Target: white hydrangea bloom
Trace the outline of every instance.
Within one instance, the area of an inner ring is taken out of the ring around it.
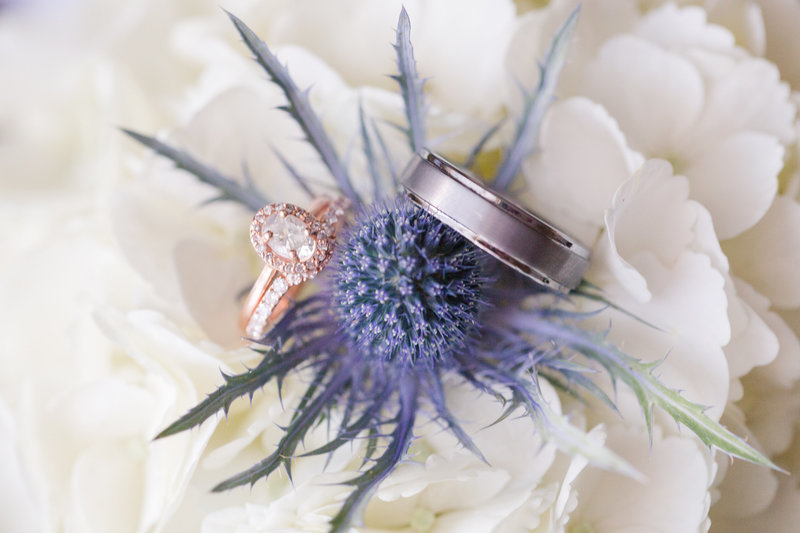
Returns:
[[[625,427],[617,423],[608,433],[608,445],[626,457],[647,478],[643,483],[598,469],[587,469],[577,480],[575,487],[578,497],[578,503],[569,520],[568,531],[590,531],[596,533],[645,530],[655,531],[700,532],[708,530],[707,515],[710,504],[709,488],[714,478],[716,467],[710,455],[695,439],[676,436],[663,437],[657,429],[650,444],[650,436],[640,427]]]
[[[769,307],[795,308],[798,278],[792,268],[798,225],[791,225],[797,204],[793,197],[776,195],[780,180],[792,190],[796,146],[795,105],[773,64],[749,55],[738,43],[757,55],[764,52],[761,10],[749,2],[712,2],[707,16],[714,22],[730,24],[729,29],[708,23],[706,13],[697,7],[680,8],[669,2],[653,2],[649,11],[625,2],[586,2],[559,91],[565,97],[552,106],[542,128],[539,153],[530,158],[525,169],[532,206],[589,243],[597,242],[590,280],[601,286],[613,302],[667,330],[664,336],[624,316],[615,317],[608,336],[628,351],[652,360],[667,356],[660,369],[662,378],[708,406],[717,417],[730,401],[723,421],[775,458],[792,440],[797,411],[791,398],[798,378],[797,327],[794,332]],[[779,482],[774,473],[735,462],[719,489],[722,498],[714,514],[730,521],[735,516],[766,517]],[[574,2],[551,2],[548,8],[528,14],[509,61],[513,69],[522,69],[527,42],[542,47]],[[628,179],[648,156],[667,158],[684,178],[651,180],[657,166],[649,161],[638,171],[639,179],[652,184],[635,187]],[[702,259],[703,267],[680,274],[691,256]],[[636,404],[620,407],[627,420],[636,415]],[[686,345],[686,340],[699,335],[712,342]],[[669,312],[653,289],[669,296]],[[689,226],[694,239],[680,238]],[[673,273],[669,278],[657,273],[660,268]],[[608,16],[614,7],[619,8],[620,17]],[[716,378],[728,374],[730,386]]]
[[[720,417],[727,401],[741,399],[722,419],[772,456],[796,457],[796,383],[800,375],[800,280],[795,274],[799,177],[777,174],[797,150],[795,108],[783,79],[798,89],[797,6],[788,0],[706,2],[708,11],[655,2],[646,14],[635,0],[586,1],[559,94],[542,127],[540,152],[525,163],[531,206],[596,248],[591,278],[617,303],[664,329],[659,332],[615,311],[609,338],[647,361],[667,357],[660,376]],[[291,484],[281,473],[254,487],[212,496],[207,489],[226,475],[247,468],[272,450],[288,417],[273,386],[192,432],[153,443],[152,436],[219,384],[219,370],[239,370],[252,356],[238,348],[236,297],[258,269],[246,239],[247,214],[230,204],[195,208],[213,192],[158,159],[132,168],[137,180],[116,189],[109,210],[77,196],[33,206],[10,199],[0,205],[4,250],[0,261],[0,362],[0,459],[7,468],[0,484],[0,529],[12,531],[197,531],[210,532],[324,531],[348,489],[338,484],[359,468],[357,444],[332,456],[297,460]],[[273,108],[283,100],[252,64],[214,2],[74,2],[52,3],[51,21],[26,35],[42,19],[0,18],[0,61],[6,72],[30,65],[35,83],[12,78],[0,103],[0,176],[12,190],[104,187],[128,179],[121,136],[108,130],[114,124],[153,132],[169,125],[172,139],[237,179],[248,173],[268,196],[303,203],[303,196],[273,153],[270,144],[316,181],[329,179],[290,119]],[[569,412],[577,425],[603,424],[592,431],[649,478],[646,488],[543,447],[527,420],[511,420],[483,430],[500,413],[498,404],[455,387],[448,392],[490,464],[481,463],[433,424],[421,425],[415,458],[384,483],[367,511],[365,531],[493,531],[497,533],[636,530],[703,531],[707,520],[716,465],[693,437],[657,415],[651,453],[636,400],[623,390],[618,398],[623,419]],[[558,0],[520,20],[511,1],[407,1],[421,74],[428,77],[432,137],[455,131],[462,134],[437,145],[462,155],[515,92],[513,76],[529,82],[536,60],[575,2]],[[342,153],[352,153],[353,168],[364,168],[353,142],[359,104],[378,117],[400,121],[402,105],[385,74],[395,71],[390,45],[400,3],[230,0],[224,3],[265,37],[311,97]],[[796,520],[800,494],[792,482],[736,461],[715,489],[722,495],[711,516],[724,531],[778,530]],[[39,46],[39,35],[62,28],[75,32],[74,49]],[[289,381],[282,398],[288,404],[296,399],[301,383]],[[322,425],[306,444],[308,450],[326,436]],[[393,151],[406,150],[389,134]],[[63,55],[39,62],[55,49]],[[42,301],[52,304],[40,319]]]
[[[679,8],[672,4],[666,4],[634,20],[625,28],[601,40],[596,37],[597,27],[603,28],[603,22],[596,23],[588,9],[579,25],[576,40],[576,60],[567,64],[560,94],[585,96],[602,105],[616,122],[629,147],[647,157],[657,157],[669,160],[678,172],[689,177],[691,197],[699,201],[711,212],[717,234],[723,239],[733,237],[755,224],[768,209],[777,191],[777,176],[782,167],[785,148],[796,139],[793,127],[796,110],[789,98],[789,87],[780,82],[779,71],[769,62],[751,57],[735,45],[733,36],[724,28],[707,23],[704,11],[695,7]],[[516,45],[528,50],[537,45],[530,37],[532,27],[545,27],[545,33],[562,18],[573,2],[554,2],[545,14],[534,13],[520,31]],[[542,173],[530,168],[526,170],[535,197],[548,194],[535,178]],[[512,68],[519,69],[531,56],[512,56]],[[724,187],[720,188],[719,176],[725,176]],[[582,28],[591,34],[582,40]],[[545,201],[539,200],[535,207],[542,208]]]

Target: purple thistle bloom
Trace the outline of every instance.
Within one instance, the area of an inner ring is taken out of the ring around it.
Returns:
[[[354,488],[331,521],[331,533],[342,533],[358,521],[371,494],[405,457],[420,413],[424,411],[457,437],[461,444],[482,459],[481,453],[446,406],[443,376],[459,375],[464,382],[507,403],[506,417],[519,407],[529,416],[540,434],[569,453],[585,455],[598,465],[635,475],[628,465],[551,411],[541,394],[540,378],[571,394],[590,393],[614,408],[612,401],[588,375],[603,369],[613,381],[622,381],[634,391],[650,426],[654,404],[697,433],[704,442],[754,462],[774,466],[756,451],[703,414],[703,409],[663,386],[652,374],[653,367],[622,353],[599,334],[581,329],[577,324],[590,315],[525,302],[542,291],[500,265],[448,227],[402,198],[365,207],[353,188],[349,176],[308,101],[268,48],[242,21],[230,15],[238,31],[268,75],[284,92],[289,103],[284,109],[297,121],[342,190],[362,210],[340,237],[327,286],[319,294],[297,302],[260,341],[261,362],[240,375],[224,375],[224,384],[157,436],[162,438],[194,427],[222,410],[226,414],[234,400],[251,395],[273,379],[280,385],[291,372],[308,372],[312,378],[274,452],[256,465],[214,487],[215,492],[254,483],[282,467],[290,475],[294,457],[331,453],[356,438],[368,439],[361,473],[345,483]],[[527,98],[527,112],[497,180],[502,186],[513,178],[535,135],[577,17],[576,10],[559,32],[542,68],[542,78],[550,80]],[[408,137],[413,147],[425,143],[423,82],[417,76],[407,14],[402,10],[398,25],[396,49],[400,74],[396,77],[407,108]],[[142,134],[127,133],[221,192],[218,199],[236,201],[255,210],[265,201],[259,192],[241,185],[184,152]],[[298,449],[308,432],[334,408],[343,414],[328,443],[299,455]],[[383,190],[366,118],[361,111],[361,131],[375,191]],[[310,193],[310,185],[292,171],[292,175]],[[584,296],[602,300],[602,295],[588,292]],[[394,178],[392,161],[384,162]],[[488,136],[472,152],[476,155]],[[377,128],[378,146],[384,144]]]
[[[480,313],[485,306],[484,295],[487,278],[483,273],[483,254],[454,231],[401,197],[394,202],[370,207],[361,214],[339,240],[333,266],[335,272],[332,290],[334,309],[343,329],[363,358],[377,362],[381,361],[405,367],[451,365],[451,353],[463,349],[476,330]]]

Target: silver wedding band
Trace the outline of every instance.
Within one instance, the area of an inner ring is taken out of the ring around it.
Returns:
[[[489,189],[481,182],[438,155],[423,150],[406,169],[402,182],[409,199],[476,245],[504,263],[539,283],[556,290],[565,292],[577,287],[589,265],[590,251],[572,238],[510,200]]]

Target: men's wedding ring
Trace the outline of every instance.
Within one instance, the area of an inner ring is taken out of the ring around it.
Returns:
[[[568,291],[577,287],[589,265],[590,251],[575,240],[519,205],[491,189],[486,184],[434,153],[423,150],[405,170],[402,183],[410,200],[499,260],[541,284],[559,291]]]

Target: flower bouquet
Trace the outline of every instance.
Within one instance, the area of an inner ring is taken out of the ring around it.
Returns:
[[[229,14],[199,9],[191,18],[177,1],[163,28],[181,69],[153,83],[179,103],[180,113],[159,124],[120,113],[114,123],[151,153],[136,153],[122,135],[89,143],[84,165],[54,199],[8,204],[9,220],[24,220],[28,238],[9,238],[5,292],[26,286],[26,303],[40,293],[55,305],[9,307],[5,352],[42,354],[42,366],[5,357],[3,393],[2,414],[9,471],[10,531],[454,531],[789,530],[800,503],[794,481],[800,352],[797,332],[800,285],[793,259],[798,252],[797,121],[790,56],[797,49],[782,2],[720,2],[703,7],[620,2],[475,3],[467,8],[442,0],[412,5],[304,2],[233,2]],[[98,96],[110,82],[119,109],[154,109],[146,85],[121,83],[136,72],[137,62],[117,49],[107,63],[127,73],[91,66]],[[106,178],[91,179],[92,170],[122,176],[98,201],[86,198]],[[31,315],[41,317],[41,339],[13,331]],[[448,197],[431,193],[432,183],[451,188]],[[140,71],[173,64],[160,57]],[[29,243],[49,242],[34,254]]]

